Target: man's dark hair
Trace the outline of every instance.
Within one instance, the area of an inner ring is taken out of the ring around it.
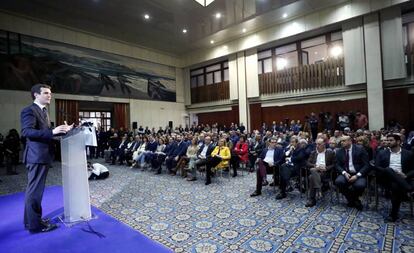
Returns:
[[[41,83],[33,85],[31,89],[31,93],[32,99],[36,99],[35,98],[34,94],[37,93],[37,94],[41,94],[41,88],[46,88],[50,89],[52,88],[48,85],[46,84],[42,84]]]
[[[401,138],[399,134],[391,133],[392,134],[389,134],[388,133],[387,138],[391,138],[390,137],[395,139],[397,141],[401,141]]]

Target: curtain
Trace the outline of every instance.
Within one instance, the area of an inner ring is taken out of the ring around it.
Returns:
[[[75,100],[66,100],[56,99],[55,104],[56,102],[56,126],[58,126],[65,123],[63,122],[65,121],[69,124],[73,123],[78,124],[79,122],[79,102]]]
[[[117,129],[118,129],[121,127],[125,128],[124,129],[128,128],[129,124],[129,119],[128,114],[129,108],[129,104],[119,103],[114,103],[113,123],[114,123],[113,127]]]

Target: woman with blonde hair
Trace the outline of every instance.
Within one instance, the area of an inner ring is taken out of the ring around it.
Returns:
[[[221,138],[218,142],[218,144],[213,151],[212,150],[211,156],[206,163],[206,180],[205,184],[207,185],[211,184],[212,167],[213,168],[217,170],[227,168],[229,167],[229,162],[231,158],[231,153],[229,147],[227,147],[225,138]]]

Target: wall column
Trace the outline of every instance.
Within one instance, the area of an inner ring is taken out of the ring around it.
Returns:
[[[364,17],[365,56],[366,60],[367,92],[368,113],[369,125],[370,129],[374,129],[377,130],[384,127],[384,104],[383,91],[382,64],[381,53],[380,26],[378,12]]]
[[[247,97],[246,80],[246,63],[245,52],[241,52],[237,53],[237,65],[238,87],[238,93],[239,115],[239,124],[243,123],[243,124],[249,132],[249,121],[249,109]]]

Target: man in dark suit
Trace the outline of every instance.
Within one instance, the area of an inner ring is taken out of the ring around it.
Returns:
[[[276,199],[282,199],[287,197],[286,191],[290,180],[293,176],[300,175],[300,169],[305,168],[308,156],[306,152],[306,148],[307,142],[305,139],[300,139],[299,141],[297,137],[292,137],[290,140],[290,145],[289,149],[285,153],[285,162],[280,168],[280,192],[276,195]],[[300,185],[298,190],[302,190],[302,186]]]
[[[375,165],[379,173],[379,175],[387,184],[391,186],[391,194],[392,210],[386,220],[387,221],[393,222],[397,220],[400,207],[403,196],[409,192],[414,191],[414,181],[413,154],[409,151],[401,148],[401,139],[399,135],[395,134],[391,134],[387,136],[389,148],[381,151],[376,157]]]
[[[249,167],[250,167],[249,171],[252,172],[253,172],[255,163],[258,157],[261,153],[265,145],[262,141],[261,138],[261,136],[258,132],[255,136],[255,140],[250,143],[249,148]]]
[[[362,194],[366,186],[366,180],[365,176],[369,173],[369,159],[366,150],[360,146],[352,144],[352,140],[350,136],[343,136],[341,140],[342,146],[336,153],[336,168],[339,174],[339,175],[336,179],[335,183],[339,188],[341,192],[346,198],[348,202],[348,206],[357,208],[358,210],[362,210],[363,206],[359,198]]]
[[[331,149],[326,149],[326,145],[323,138],[318,138],[316,141],[316,150],[312,151],[308,159],[306,167],[309,169],[310,174],[308,178],[309,180],[309,194],[307,203],[304,205],[307,207],[311,207],[315,206],[316,202],[316,191],[322,189],[322,179],[324,179],[331,174],[328,173],[333,169],[334,169],[336,164],[334,151],[330,150]]]
[[[183,138],[181,134],[177,134],[176,137],[176,141],[173,147],[168,154],[166,158],[166,166],[168,171],[171,175],[175,175],[176,173],[175,168],[180,158],[186,154],[187,145],[183,140]]]
[[[258,169],[256,173],[256,190],[249,196],[254,197],[262,194],[261,193],[262,185],[267,183],[266,179],[266,175],[273,172],[275,168],[273,167],[278,167],[283,161],[284,156],[282,147],[277,147],[277,138],[272,137],[269,142],[268,148],[264,148],[259,156],[257,160],[258,165]],[[272,179],[275,181],[275,178]]]
[[[22,136],[26,139],[26,144],[23,156],[23,160],[28,171],[28,183],[25,198],[24,223],[26,228],[32,233],[47,232],[58,227],[42,219],[42,210],[41,203],[45,185],[46,178],[50,164],[53,159],[53,148],[52,139],[54,135],[64,134],[71,130],[73,126],[65,124],[57,127],[52,130],[46,106],[50,104],[51,96],[50,86],[42,84],[36,84],[31,89],[31,95],[34,100],[33,104],[23,109],[21,115]]]

